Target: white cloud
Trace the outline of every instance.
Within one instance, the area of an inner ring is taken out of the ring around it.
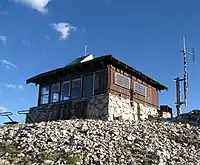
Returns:
[[[61,33],[60,40],[64,40],[68,39],[68,38],[70,35],[72,30],[76,30],[77,28],[68,23],[61,22],[57,24],[55,23],[51,24],[51,27],[56,30],[56,31]]]
[[[17,69],[17,66],[10,62],[6,60],[0,60],[0,64],[1,63],[7,67],[5,68],[11,69],[9,68],[13,68]]]
[[[11,84],[6,84],[4,85],[8,88],[16,89],[20,89],[21,90],[25,88],[21,85]]]
[[[18,86],[14,84],[6,84],[4,85],[8,88],[16,88]]]
[[[0,106],[0,113],[4,112],[8,112],[8,109],[2,106]]]
[[[44,14],[47,14],[48,12],[47,6],[51,0],[14,0],[15,2],[20,3],[21,3],[21,4],[36,10]]]
[[[19,89],[23,89],[25,88],[21,85],[19,85],[18,87]]]
[[[5,36],[0,36],[0,41],[4,44],[8,43],[7,42],[7,37]]]

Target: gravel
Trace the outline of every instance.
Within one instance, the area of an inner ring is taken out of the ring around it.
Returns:
[[[69,165],[78,164],[116,165],[138,165],[142,164],[147,165],[153,164],[162,165],[175,164],[200,165],[200,128],[196,126],[191,126],[188,124],[182,124],[156,120],[148,121],[150,120],[133,122],[123,121],[113,121],[113,122],[97,120],[67,120],[63,121],[44,122],[33,124],[25,124],[10,126],[4,126],[0,127],[0,165],[13,164],[24,164],[31,165],[48,164]]]

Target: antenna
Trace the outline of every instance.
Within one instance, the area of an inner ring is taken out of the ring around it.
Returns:
[[[86,57],[87,53],[87,45],[85,45],[85,50],[84,54]]]
[[[174,79],[176,82],[176,90],[177,100],[176,104],[177,112],[178,117],[181,113],[182,115],[181,105],[184,104],[185,104],[186,107],[187,105],[187,99],[188,95],[187,97],[188,89],[188,75],[187,60],[187,56],[188,54],[193,56],[193,63],[195,60],[195,50],[193,47],[192,52],[193,53],[188,52],[186,48],[186,40],[184,35],[183,38],[183,50],[180,51],[183,52],[184,64],[184,74],[182,79],[178,77]],[[184,85],[184,99],[185,100],[181,101],[181,91],[180,82],[183,81]]]

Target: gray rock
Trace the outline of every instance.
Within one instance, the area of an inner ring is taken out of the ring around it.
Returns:
[[[13,127],[0,127],[0,142],[5,144],[9,142],[15,144],[16,149],[12,148],[6,150],[6,154],[2,155],[2,160],[8,163],[10,159],[17,164],[21,159],[29,161],[29,164],[33,164],[37,165],[42,164],[66,164],[72,161],[79,165],[82,161],[85,164],[106,164],[129,164],[133,165],[148,164],[157,164],[161,165],[170,164],[197,164],[200,162],[200,128],[185,124],[177,124],[164,121],[131,121],[113,121],[113,122],[97,120],[75,120],[44,122],[34,124],[20,125]],[[0,149],[0,154],[5,152]]]

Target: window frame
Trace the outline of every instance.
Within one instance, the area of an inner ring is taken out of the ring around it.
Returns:
[[[94,76],[95,72],[91,72],[91,73],[84,74],[82,77],[82,96],[83,98],[87,98],[93,96],[94,96]],[[88,96],[84,96],[84,91],[85,87],[84,84],[86,75],[87,76],[92,76],[92,95]]]
[[[50,87],[51,88],[50,93],[50,102],[49,103],[51,104],[60,102],[60,82],[56,82],[58,83],[51,84]],[[52,92],[52,86],[53,86],[56,85],[58,86],[58,90],[56,92]],[[56,100],[54,103],[54,98],[51,98],[55,95],[53,94],[58,94],[57,102]]]
[[[94,87],[93,85],[94,90],[94,92],[93,90],[94,95],[100,95],[106,93],[106,90],[105,92],[103,88],[103,91],[99,92],[100,93],[95,93],[96,77],[96,75],[101,72],[103,72],[105,77],[104,77],[103,81],[104,80],[103,86],[104,85],[106,85],[106,89],[107,88],[107,84],[106,71],[108,70],[104,69],[103,70],[99,70],[95,72],[94,73]]]
[[[71,82],[70,91],[71,89],[70,99],[73,100],[77,99],[82,98],[82,90],[83,92],[82,88],[83,84],[82,86],[82,76],[77,77],[71,78]],[[73,87],[72,89],[73,85],[73,80],[79,81],[80,80],[81,87],[80,88],[80,96],[73,98],[72,94],[73,96]]]
[[[39,102],[39,105],[42,105],[49,104],[49,101],[51,96],[50,95],[50,91],[51,85],[49,84],[47,85],[40,85],[39,94],[39,100],[38,98]],[[42,90],[44,87],[48,87],[48,91],[47,94],[43,94],[42,91]],[[45,103],[42,102],[42,99],[45,97],[43,96],[47,96],[47,102]]]
[[[146,86],[143,85],[137,82],[134,82],[134,92],[142,96],[146,97],[147,93],[147,89]],[[144,94],[139,91],[136,90],[136,84],[140,86],[138,87],[143,87],[145,89],[145,93]]]
[[[71,80],[73,79],[67,79],[60,82],[60,102],[62,102],[67,101],[71,99],[71,85],[72,81]],[[62,100],[62,94],[63,90],[62,85],[64,82],[67,83],[69,83],[69,89],[68,93],[69,91],[68,95],[68,99],[66,100]]]
[[[115,84],[126,89],[130,90],[131,86],[131,78],[120,73],[116,71],[114,74],[114,84]],[[116,79],[117,75],[121,76],[123,78],[128,80],[129,82],[128,87],[124,85],[117,82],[117,77]]]
[[[53,104],[70,100],[74,100],[82,98],[86,98],[91,97],[96,95],[100,95],[106,93],[108,80],[106,79],[107,77],[106,72],[107,74],[106,69],[103,69],[99,70],[82,74],[78,76],[71,76],[67,78],[65,78],[58,82],[51,84],[44,84],[40,85],[39,90],[38,105]],[[91,75],[92,77],[92,95],[90,96],[84,96],[84,77]],[[75,97],[71,96],[73,95],[73,82],[77,80],[78,81],[80,81],[80,96]],[[61,98],[63,90],[62,85],[65,82],[69,83],[69,92],[68,96],[69,98],[65,100],[61,100],[63,99]],[[102,90],[101,91],[95,93],[96,77],[99,73],[102,76],[106,76],[102,79],[101,78],[98,80],[102,80],[103,82],[99,81],[98,88]],[[55,92],[52,92],[52,86],[57,84],[59,88],[59,90]],[[56,101],[52,101],[52,97],[54,93],[57,93],[58,95],[58,100]],[[46,94],[42,94],[42,90],[46,87],[48,87],[48,93]],[[43,99],[45,95],[46,96],[48,101],[44,103],[42,103],[42,97]],[[106,89],[103,88],[105,87]],[[102,88],[101,86],[102,84]]]

